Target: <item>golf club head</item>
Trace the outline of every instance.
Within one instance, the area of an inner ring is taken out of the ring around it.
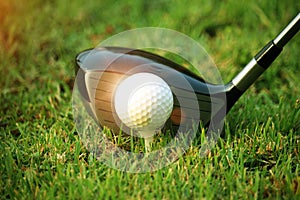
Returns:
[[[123,124],[116,113],[114,102],[114,95],[119,84],[126,78],[138,73],[150,73],[160,77],[168,84],[172,92],[174,104],[172,112],[164,127],[165,129],[186,131],[195,125],[195,121],[199,126],[199,120],[204,125],[208,125],[217,114],[222,115],[217,118],[221,119],[225,116],[227,107],[226,102],[225,86],[207,83],[200,77],[183,67],[169,60],[152,53],[141,50],[118,47],[104,47],[84,51],[78,55],[76,59],[77,67],[76,71],[78,83],[78,88],[89,112],[101,126],[105,126],[111,129],[116,133],[121,129],[126,132],[130,132],[130,128]]]

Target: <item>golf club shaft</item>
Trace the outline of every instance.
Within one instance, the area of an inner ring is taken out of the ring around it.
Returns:
[[[300,13],[298,13],[298,14],[288,25],[273,41],[275,45],[281,48],[283,48],[295,34],[299,31],[300,27]]]
[[[242,93],[247,90],[252,83],[266,70],[277,57],[281,53],[282,49],[289,41],[300,29],[300,12],[286,27],[276,38],[268,43],[246,66],[232,81],[232,84]]]

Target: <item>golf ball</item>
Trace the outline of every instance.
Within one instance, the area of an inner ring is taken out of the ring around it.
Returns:
[[[141,131],[153,131],[158,129],[162,127],[168,118],[169,118],[173,108],[173,96],[170,88],[166,82],[162,79],[154,74],[148,73],[138,73],[128,77],[120,83],[116,90],[114,101],[115,105],[116,112],[121,121],[127,126],[134,129]]]

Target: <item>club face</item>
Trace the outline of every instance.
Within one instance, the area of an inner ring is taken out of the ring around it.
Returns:
[[[168,83],[172,91],[174,99],[174,106],[170,117],[163,128],[184,132],[188,131],[193,127],[195,130],[195,123],[198,128],[200,122],[205,126],[209,127],[212,120],[216,120],[220,121],[225,117],[227,105],[226,102],[226,93],[224,85],[216,85],[205,83],[203,79],[181,66],[169,60],[154,54],[144,51],[125,48],[113,47],[108,47],[104,48],[99,48],[85,51],[79,54],[76,59],[77,65],[77,85],[83,100],[86,102],[89,112],[100,125],[108,127],[118,133],[121,128],[123,132],[130,133],[130,128],[124,125],[119,118],[116,113],[114,105],[114,94],[119,83],[126,78],[134,74],[144,72],[151,73],[158,76]],[[217,122],[213,122],[215,127]]]

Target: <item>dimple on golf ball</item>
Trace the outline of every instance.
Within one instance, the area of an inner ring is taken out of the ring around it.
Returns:
[[[138,73],[128,77],[120,83],[116,90],[114,101],[115,107],[116,112],[121,121],[127,126],[134,129],[141,131],[153,131],[161,128],[169,117],[172,111],[173,107],[173,96],[170,88],[166,82],[162,79],[156,75],[149,73]]]

